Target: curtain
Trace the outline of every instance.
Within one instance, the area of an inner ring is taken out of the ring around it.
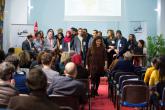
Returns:
[[[3,25],[4,15],[5,1],[6,0],[0,0],[0,49],[2,49],[3,41]]]

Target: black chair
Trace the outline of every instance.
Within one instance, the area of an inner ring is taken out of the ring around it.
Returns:
[[[123,81],[130,80],[139,80],[139,77],[136,75],[122,75],[121,77],[120,75],[119,82],[119,86],[118,90],[120,90],[122,85]]]
[[[162,93],[162,96],[160,102],[159,101],[160,106],[160,110],[164,110],[165,104],[165,86]]]
[[[119,87],[119,80],[120,76],[125,75],[135,75],[135,73],[127,72],[118,72],[116,73],[115,73],[113,81],[113,86],[112,84],[113,88],[112,86],[113,90],[112,89],[113,93],[113,102],[116,107],[116,99],[117,91]]]
[[[145,81],[139,80],[126,80],[122,82],[121,88],[122,88],[127,85],[147,85],[143,82]]]
[[[0,104],[0,110],[7,110],[7,106],[9,105],[4,104]]]
[[[132,107],[135,108],[133,107],[140,108],[144,108],[142,109],[147,108],[148,110],[149,100],[149,88],[147,86],[143,85],[128,85],[124,86],[122,90],[122,94],[121,94],[119,102],[117,106],[117,110],[120,110],[120,106]]]
[[[49,98],[50,96],[50,100],[58,105],[59,105],[60,109],[63,110],[79,110],[80,108],[79,102],[78,98],[73,97],[69,96],[57,95],[50,95]]]
[[[88,109],[90,110],[91,108],[91,103],[90,92],[89,81],[90,83],[89,79],[76,79],[79,81],[83,83],[84,83],[86,91],[86,96],[85,97],[89,98],[87,99],[88,101]],[[82,107],[82,109],[83,109],[83,108]]]

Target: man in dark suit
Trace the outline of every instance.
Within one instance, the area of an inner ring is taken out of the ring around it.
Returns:
[[[46,76],[42,70],[40,69],[32,69],[29,73],[29,75],[27,77],[27,85],[31,92],[29,96],[20,96],[12,97],[12,98],[9,103],[8,105],[8,109],[11,110],[59,110],[59,107],[54,103],[50,101],[48,97],[46,92],[47,84],[47,80]]]
[[[116,53],[117,53],[119,57],[123,55],[127,50],[127,39],[122,36],[122,34],[120,30],[117,30],[116,33]]]
[[[23,40],[22,46],[22,50],[24,50],[30,52],[34,51],[33,37],[32,35],[28,35],[26,40],[24,42]]]
[[[49,86],[48,90],[48,94],[63,95],[67,96],[71,96],[75,97],[79,99],[80,104],[82,104],[86,103],[86,98],[87,100],[85,93],[86,93],[85,91],[85,87],[84,89],[85,85],[83,83],[76,80],[75,81],[76,74],[77,76],[77,72],[76,65],[74,63],[70,62],[66,64],[64,72],[65,74],[65,76],[54,77],[54,78],[51,85]]]

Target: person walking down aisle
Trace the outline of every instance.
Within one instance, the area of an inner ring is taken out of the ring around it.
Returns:
[[[102,37],[98,37],[100,36],[96,37],[93,41],[91,48],[90,47],[87,53],[87,57],[86,61],[87,63],[86,67],[89,71],[91,76],[92,86],[92,92],[91,96],[94,97],[94,96],[99,94],[98,93],[97,91],[99,86],[101,73],[102,73],[105,71],[103,70],[107,68],[107,57],[106,52],[102,39]]]

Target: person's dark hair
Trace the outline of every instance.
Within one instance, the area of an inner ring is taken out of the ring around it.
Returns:
[[[35,68],[33,70],[32,68],[29,72],[29,75],[27,77],[27,83],[26,83],[28,88],[29,88],[30,91],[42,91],[46,92],[47,84],[47,78],[45,74],[41,69]]]
[[[112,33],[112,38],[114,38],[115,34],[114,35],[114,30],[110,29],[109,30],[108,28],[107,33],[110,32]]]
[[[143,48],[145,44],[144,40],[139,40],[139,41],[141,44]]]
[[[43,51],[39,53],[37,57],[37,61],[38,65],[42,64],[41,59],[42,55],[46,52]]]
[[[39,31],[39,32],[41,36],[41,38],[44,38],[44,34],[42,30]]]
[[[45,53],[41,56],[41,60],[42,64],[47,65],[49,65],[51,63],[52,59],[52,54],[50,53]]]
[[[34,37],[30,34],[31,35],[27,35],[27,39],[33,38]]]
[[[154,64],[156,64],[158,62],[157,58],[153,58],[151,62]]]
[[[50,32],[52,32],[54,37],[54,31],[53,29],[48,29],[47,34]]]
[[[40,31],[35,33],[35,37],[37,37],[39,34],[41,37],[41,32]]]
[[[28,65],[31,61],[30,55],[27,51],[23,51],[19,53],[20,64],[19,62],[20,66],[21,67],[24,65]]]
[[[15,66],[15,68],[17,68],[19,64],[19,57],[17,55],[13,54],[14,55],[10,55],[4,60],[7,62],[9,62]]]
[[[61,40],[64,38],[64,34],[62,33],[58,33],[57,35],[57,39]],[[63,37],[60,39],[58,38],[58,35],[61,35]]]
[[[96,32],[97,35],[98,31],[98,30],[92,30]]]
[[[159,76],[159,80],[162,81],[164,80],[165,76],[165,56],[160,56],[158,59],[158,64]]]
[[[5,80],[3,81],[11,80],[12,79],[12,75],[15,70],[15,69],[14,65],[8,62],[4,62],[0,64],[0,79]]]
[[[158,69],[158,58],[154,57],[156,58],[153,58],[151,62],[152,62],[153,66],[157,69]]]
[[[83,30],[87,33],[88,33],[88,31],[85,27]]]
[[[0,49],[0,63],[2,63],[5,59],[5,54],[4,50]]]
[[[98,34],[99,32],[102,37],[102,32],[100,31],[98,31]]]
[[[72,27],[71,30],[77,32],[79,31],[76,29],[77,28]]]
[[[15,51],[16,50],[12,47],[8,49],[8,53],[13,54]]]
[[[122,34],[121,30],[117,30],[116,33],[119,33],[121,36]]]
[[[101,47],[104,48],[105,48],[104,45],[102,37],[98,36],[95,38],[93,39],[95,40],[93,40],[91,49],[92,53],[95,53],[96,49],[96,42],[99,38],[100,39],[102,43],[101,42]]]

